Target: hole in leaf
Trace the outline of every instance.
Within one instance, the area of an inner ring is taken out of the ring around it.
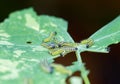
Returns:
[[[25,42],[28,44],[32,44],[32,42],[30,41]]]

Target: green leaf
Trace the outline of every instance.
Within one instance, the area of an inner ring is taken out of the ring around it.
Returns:
[[[88,38],[90,38],[93,39],[94,43],[94,45],[88,49],[87,50],[87,51],[102,52],[108,53],[110,51],[107,51],[107,47],[112,44],[116,44],[120,42],[120,16],[119,16],[116,18],[108,24],[103,27],[96,32],[92,35]]]
[[[43,39],[47,38],[50,34],[52,32],[57,32],[57,34],[56,38],[61,42],[61,41],[66,42],[73,42],[74,44],[74,41],[68,33],[67,30],[67,23],[65,20],[53,16],[43,15],[38,16],[31,7],[30,9],[25,9],[21,11],[17,11],[13,13],[10,14],[8,19],[5,19],[4,22],[0,23],[0,84],[49,84],[47,83],[54,84],[66,84],[65,82],[66,78],[70,75],[66,74],[63,74],[58,71],[60,71],[65,73],[67,70],[65,71],[61,71],[67,69],[71,71],[73,73],[77,71],[81,71],[81,75],[85,83],[86,84],[90,84],[90,83],[87,76],[89,72],[85,68],[81,58],[80,53],[83,51],[105,52],[108,52],[107,47],[112,44],[114,44],[120,42],[120,16],[118,17],[107,25],[102,28],[95,33],[91,36],[88,38],[93,39],[94,43],[94,45],[87,49],[85,45],[80,45],[78,46],[78,50],[76,51],[77,61],[72,64],[74,65],[66,66],[65,68],[61,66],[57,67],[62,69],[60,70],[54,70],[53,73],[48,73],[43,70],[40,65],[41,61],[46,60],[50,63],[54,63],[54,58],[60,57],[58,56],[53,56],[50,54],[48,49],[47,49],[40,45],[43,41]]]
[[[48,37],[51,32],[56,31],[57,33],[57,38],[61,41],[69,42],[73,42],[72,38],[70,36],[67,32],[67,23],[65,20],[51,16],[43,15],[38,16],[31,7],[30,9],[25,9],[21,11],[17,11],[13,13],[10,14],[8,19],[5,19],[0,25],[0,84],[49,84],[65,84],[65,81],[68,76],[69,75],[63,74],[58,73],[60,72],[54,71],[53,74],[47,73],[42,70],[40,66],[40,61],[46,59],[51,63],[53,62],[54,57],[50,54],[49,54],[47,49],[42,46],[41,45],[42,42],[44,38]],[[72,69],[67,68],[73,72]],[[74,69],[76,66],[73,65]]]

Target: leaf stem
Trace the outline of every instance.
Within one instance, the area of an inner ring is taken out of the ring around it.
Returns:
[[[80,55],[80,51],[78,50],[77,49],[76,54],[78,62],[79,63],[83,65],[81,68],[80,71],[81,71],[81,75],[83,79],[85,84],[90,84],[90,82],[88,76],[88,72],[85,68],[84,64],[83,64],[82,59]]]

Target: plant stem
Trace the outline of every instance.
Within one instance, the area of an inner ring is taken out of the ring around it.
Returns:
[[[81,71],[81,75],[83,79],[85,84],[90,84],[89,78],[88,77],[88,73],[86,72],[88,72],[85,68],[84,64],[83,64],[82,59],[80,55],[80,51],[77,50],[76,53],[77,58],[78,62],[79,63],[83,65],[81,68],[80,71]]]

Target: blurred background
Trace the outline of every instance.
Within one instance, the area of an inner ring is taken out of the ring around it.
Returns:
[[[39,15],[44,14],[50,15],[63,18],[69,22],[68,29],[68,31],[73,38],[76,42],[80,42],[80,40],[87,38],[103,26],[110,22],[112,20],[120,14],[120,0],[73,0],[75,1],[69,0],[0,0],[0,22],[1,22],[6,18],[8,17],[9,13],[13,12],[14,11],[19,10],[30,7],[33,7],[34,9]],[[110,45],[111,49],[110,53],[106,54],[100,53],[96,53],[86,52],[82,53],[82,58],[83,60],[86,64],[87,69],[91,70],[90,71],[89,77],[91,82],[91,84],[120,84],[120,60],[120,44],[116,44],[118,45]],[[65,65],[70,65],[71,63],[72,62],[76,60],[74,53],[71,53],[69,54],[63,58],[64,57],[58,58],[57,57],[56,62],[61,63]]]

